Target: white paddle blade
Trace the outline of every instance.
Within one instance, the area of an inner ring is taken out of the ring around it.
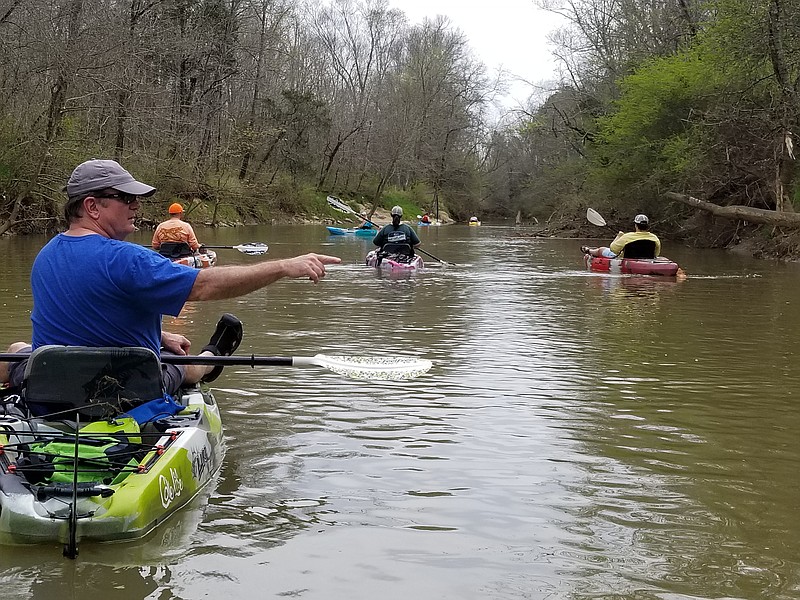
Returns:
[[[348,206],[342,202],[337,198],[333,196],[327,196],[327,200],[330,205],[334,208],[345,213],[354,214],[354,211]]]
[[[415,378],[425,373],[433,366],[430,360],[407,357],[370,357],[348,356],[331,356],[318,354],[310,359],[314,364],[324,367],[336,373],[350,378],[372,380],[401,380]]]
[[[235,249],[245,254],[252,255],[262,255],[268,253],[268,245],[264,243],[253,243],[245,244],[234,246]]]
[[[588,221],[593,224],[597,226],[606,226],[607,224],[605,220],[598,212],[591,208],[588,208],[586,215]]]

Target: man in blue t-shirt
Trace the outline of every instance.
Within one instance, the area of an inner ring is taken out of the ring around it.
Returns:
[[[419,246],[421,242],[416,232],[409,226],[400,222],[403,214],[402,206],[394,206],[391,210],[392,223],[386,225],[381,230],[373,239],[373,244],[380,248],[380,252],[384,255],[404,255],[409,257],[414,255],[413,249]]]
[[[31,316],[33,328],[32,345],[18,341],[9,347],[8,352],[28,352],[43,345],[145,347],[160,355],[162,347],[168,353],[187,355],[192,342],[183,336],[161,331],[162,314],[177,316],[186,302],[227,299],[247,294],[283,278],[308,278],[317,283],[325,274],[325,265],[340,263],[340,258],[312,253],[288,259],[266,261],[246,266],[216,267],[200,270],[176,264],[145,247],[122,241],[135,230],[134,223],[140,205],[139,198],[151,196],[157,189],[138,181],[115,161],[92,159],[75,168],[65,188],[69,198],[64,208],[68,229],[48,242],[35,259],[31,273],[31,286],[34,304]],[[219,366],[185,365],[163,365],[166,392],[174,395],[181,385],[214,380],[222,370]],[[241,338],[241,323],[231,315],[224,315],[203,355],[230,354],[237,348]],[[21,383],[25,362],[0,363],[0,382]]]

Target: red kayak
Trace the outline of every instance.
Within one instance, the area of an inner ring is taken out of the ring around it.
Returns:
[[[584,260],[588,269],[593,272],[616,274],[628,274],[662,276],[676,276],[678,272],[679,268],[678,264],[665,257],[658,257],[654,259],[615,259],[600,257],[594,257],[588,254],[584,254]]]

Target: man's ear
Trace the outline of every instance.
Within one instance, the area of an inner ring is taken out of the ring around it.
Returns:
[[[100,205],[97,198],[90,195],[83,200],[83,204],[84,214],[95,220],[99,215],[99,207]]]

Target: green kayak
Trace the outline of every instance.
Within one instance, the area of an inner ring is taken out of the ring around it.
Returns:
[[[35,350],[26,366],[24,384],[17,394],[8,393],[0,411],[0,543],[63,542],[65,555],[75,557],[79,540],[116,540],[136,538],[147,534],[197,495],[219,470],[223,454],[222,426],[219,409],[211,393],[194,386],[174,398],[165,395],[161,386],[160,361],[152,351],[142,348],[89,348],[49,346]]]

